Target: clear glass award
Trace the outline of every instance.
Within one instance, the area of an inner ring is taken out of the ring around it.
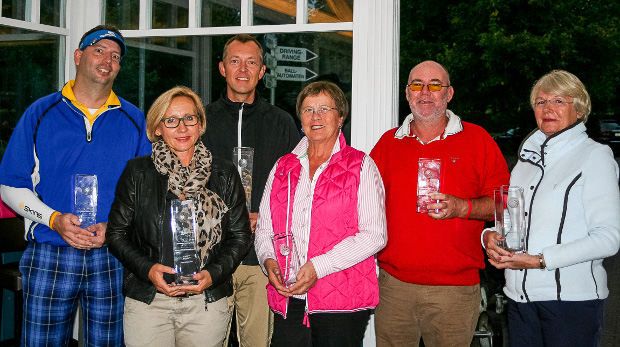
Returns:
[[[296,277],[299,272],[301,265],[299,257],[295,246],[295,242],[292,233],[283,233],[274,236],[273,240],[275,252],[277,253],[278,262],[284,281],[284,286],[288,288],[296,283]]]
[[[81,223],[80,227],[85,229],[90,226],[96,224],[98,189],[97,175],[92,175],[76,174],[74,180],[74,189],[73,214],[79,218]]]
[[[172,240],[174,258],[175,278],[175,285],[194,285],[199,282],[193,279],[193,275],[198,272],[200,265],[196,247],[196,223],[194,201],[191,199],[182,200],[176,199],[171,201],[171,218]]]
[[[427,209],[427,204],[438,202],[437,200],[431,200],[430,194],[439,193],[441,174],[441,160],[439,159],[420,158],[418,164],[417,205],[417,212],[424,213],[432,212]],[[434,210],[435,214],[439,212],[438,210]]]
[[[503,185],[500,189],[495,191],[494,202],[495,200],[495,219],[496,231],[506,240],[498,242],[499,246],[508,251],[516,253],[522,253],[526,252],[525,246],[526,228],[526,223],[524,207],[524,196],[523,187]]]
[[[254,149],[249,147],[234,147],[233,152],[233,163],[238,169],[245,192],[246,196],[246,204],[250,212],[251,204],[252,178],[253,162]]]

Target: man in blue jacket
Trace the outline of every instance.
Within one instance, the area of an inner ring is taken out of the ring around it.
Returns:
[[[0,192],[5,203],[25,218],[25,237],[30,242],[20,262],[24,286],[24,312],[22,340],[24,346],[64,346],[68,345],[79,300],[83,309],[85,342],[87,346],[120,346],[123,342],[122,320],[124,299],[121,291],[123,267],[109,252],[105,243],[107,218],[118,178],[129,159],[150,153],[151,147],[146,135],[144,115],[138,108],[113,93],[112,87],[126,49],[122,35],[114,26],[100,25],[85,33],[74,53],[76,76],[59,91],[38,100],[27,109],[16,126],[0,165]],[[92,225],[86,227],[73,212],[76,175],[96,175],[97,181],[96,215]]]

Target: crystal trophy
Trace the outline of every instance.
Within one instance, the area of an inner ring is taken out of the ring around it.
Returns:
[[[299,257],[297,253],[293,236],[291,233],[283,233],[281,234],[275,235],[273,239],[274,247],[283,278],[285,287],[290,287],[296,283],[296,277],[299,272],[301,266]]]
[[[430,196],[432,194],[439,193],[441,174],[441,159],[436,159],[420,158],[418,162],[418,172],[417,195],[417,212],[422,213],[427,213],[432,212],[432,210],[428,210],[426,206],[431,203],[439,202],[436,200],[432,200]],[[435,213],[439,213],[439,210],[434,210]]]
[[[199,282],[193,279],[193,275],[197,273],[199,269],[199,261],[196,246],[196,223],[194,201],[190,199],[181,200],[175,199],[171,201],[171,218],[172,240],[174,258],[175,278],[175,285],[194,285]]]
[[[74,180],[74,187],[73,214],[77,216],[81,223],[80,227],[85,229],[90,226],[96,224],[97,210],[98,186],[97,175],[76,174]]]
[[[251,208],[252,175],[253,165],[253,161],[254,149],[249,147],[234,147],[233,152],[233,163],[237,168],[245,191],[246,199],[246,205],[249,212]]]
[[[516,253],[522,253],[526,252],[525,246],[526,224],[524,206],[524,197],[523,188],[516,186],[510,186],[504,185],[494,192],[495,210],[495,219],[496,231],[506,240],[497,242],[499,246],[508,251]]]

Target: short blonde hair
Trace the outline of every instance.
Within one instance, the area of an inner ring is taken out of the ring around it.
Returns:
[[[530,94],[530,103],[533,109],[539,92],[551,93],[566,97],[572,97],[574,100],[573,105],[577,114],[582,115],[581,119],[585,124],[591,111],[591,102],[590,97],[583,83],[576,76],[569,72],[562,70],[553,70],[539,79],[534,85]]]
[[[162,139],[162,137],[155,134],[158,127],[173,99],[177,97],[188,97],[193,101],[195,108],[196,115],[198,116],[201,128],[200,135],[204,133],[206,129],[206,120],[204,108],[200,97],[193,91],[189,88],[184,86],[177,86],[160,95],[154,102],[148,112],[146,119],[146,128],[148,139],[152,142],[156,142]]]

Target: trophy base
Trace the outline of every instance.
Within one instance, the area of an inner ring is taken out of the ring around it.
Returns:
[[[424,195],[419,195],[417,199],[417,208],[416,212],[421,213],[439,213],[439,209],[428,209],[426,205],[434,203],[438,203],[441,201],[431,199],[429,195],[432,194],[439,193],[436,191],[430,191],[432,192],[427,192],[426,191]]]
[[[180,275],[182,276],[177,276],[175,279],[175,286],[179,286],[196,285],[198,284],[198,280],[193,279],[193,275]]]
[[[503,242],[501,242],[501,241],[497,243],[500,247],[509,252],[517,254],[525,253],[527,252],[524,247],[517,248],[508,246],[505,241]]]
[[[432,209],[430,210],[424,207],[418,207],[416,211],[418,213],[426,213],[424,214],[431,213],[439,213],[439,209]]]
[[[88,212],[75,212],[76,215],[79,219],[81,223],[82,224],[78,227],[85,229],[92,225],[96,224],[96,215],[92,213]]]

